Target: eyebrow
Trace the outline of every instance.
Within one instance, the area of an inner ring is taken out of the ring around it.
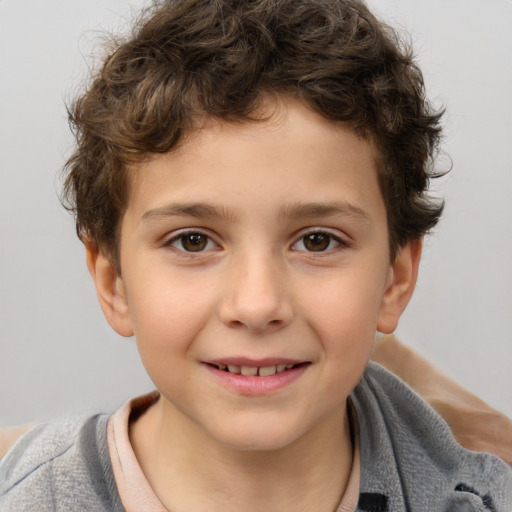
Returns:
[[[366,223],[372,224],[372,220],[367,212],[361,208],[348,202],[341,201],[324,203],[319,202],[305,203],[295,203],[282,206],[279,211],[279,218],[283,219],[298,218],[332,217],[336,216],[347,217],[351,217]],[[148,210],[141,216],[141,221],[148,222],[162,218],[179,216],[184,217],[191,217],[199,219],[212,218],[217,218],[231,220],[235,218],[234,213],[224,207],[220,207],[206,203],[173,203]]]
[[[214,218],[231,219],[235,216],[230,211],[223,207],[219,207],[205,203],[172,203],[146,211],[142,216],[141,221],[151,221],[160,218],[179,216],[184,217],[191,217],[200,219],[207,218]]]
[[[337,216],[344,217],[351,217],[369,224],[373,223],[369,214],[364,209],[345,201],[333,202],[321,203],[317,202],[309,203],[299,203],[282,206],[279,213],[281,218],[303,218],[326,217],[333,217]]]

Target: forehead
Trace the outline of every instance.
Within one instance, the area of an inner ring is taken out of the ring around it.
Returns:
[[[292,209],[302,203],[346,203],[373,216],[386,215],[377,177],[377,151],[372,143],[357,136],[347,125],[327,120],[294,98],[280,97],[263,103],[259,115],[261,120],[242,123],[225,122],[217,119],[207,119],[201,127],[189,133],[177,148],[132,169],[128,206],[128,210],[136,211],[139,216],[147,215],[146,211],[163,207],[171,202],[219,203],[220,208],[237,214],[250,210],[261,214]]]

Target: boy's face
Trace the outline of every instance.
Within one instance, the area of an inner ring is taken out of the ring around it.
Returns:
[[[103,257],[89,248],[89,263],[99,289],[101,303],[111,325],[122,335],[135,335],[146,370],[161,393],[167,416],[210,438],[240,449],[278,449],[344,418],[346,398],[357,383],[371,355],[376,329],[391,331],[411,293],[415,274],[415,251],[406,246],[392,265],[389,259],[389,244],[385,205],[379,189],[373,145],[356,137],[348,128],[327,121],[294,100],[282,100],[270,121],[237,125],[212,120],[176,150],[140,166],[133,173],[128,206],[122,221],[120,248],[121,276],[116,276]],[[268,376],[243,375],[238,372],[253,374],[257,371]]]

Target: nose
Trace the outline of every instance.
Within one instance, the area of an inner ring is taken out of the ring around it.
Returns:
[[[289,324],[293,317],[293,309],[285,273],[282,265],[275,261],[272,255],[253,255],[239,258],[230,265],[226,273],[226,280],[223,286],[224,292],[219,305],[219,315],[223,323],[231,328],[242,328],[254,333],[265,333],[277,331]]]

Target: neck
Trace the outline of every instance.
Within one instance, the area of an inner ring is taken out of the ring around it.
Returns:
[[[319,424],[288,446],[275,450],[254,451],[237,449],[218,442],[161,399],[130,427],[130,436],[136,456],[149,483],[164,506],[171,512],[233,511],[266,512],[273,510],[310,510],[332,512],[340,501],[346,487],[352,464],[353,453],[348,415],[346,406],[336,411]]]

